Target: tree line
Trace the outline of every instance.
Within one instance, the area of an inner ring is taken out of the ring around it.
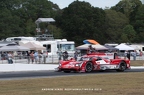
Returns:
[[[72,2],[68,7],[61,9],[60,9],[58,5],[53,3],[53,2],[46,0],[0,0],[0,33],[1,31],[0,39],[4,39],[8,37],[21,36],[35,36],[36,34],[36,27],[35,21],[39,18],[53,18],[57,21],[54,23],[40,23],[40,26],[42,33],[49,32],[53,34],[55,38],[65,38],[69,40],[72,40],[76,42],[76,45],[80,45],[83,44],[83,40],[88,39],[93,39],[97,41],[102,44],[107,43],[120,43],[124,42],[129,43],[143,43],[144,39],[144,6],[140,0],[122,0],[117,4],[114,6],[110,8],[105,7],[107,8],[104,9],[92,6],[90,3],[83,1],[79,1],[77,0]]]

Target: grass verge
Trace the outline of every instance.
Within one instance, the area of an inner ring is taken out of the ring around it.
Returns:
[[[1,80],[0,83],[0,95],[144,95],[143,89],[144,87],[143,82],[144,84],[144,80],[143,78],[144,72],[136,72],[134,73],[130,72],[132,73],[127,73],[103,74],[96,74],[98,73],[82,76],[72,76],[66,77],[48,78],[34,79],[16,80]]]
[[[144,60],[135,60],[137,61],[131,60],[130,64],[132,65],[130,66],[144,66]]]

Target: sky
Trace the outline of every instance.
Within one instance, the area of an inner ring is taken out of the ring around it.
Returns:
[[[108,7],[114,6],[121,0],[78,0],[81,1],[89,2],[92,6],[101,8],[105,9],[103,8]],[[72,3],[72,2],[76,0],[48,0],[54,3],[55,4],[56,4],[62,9],[66,7],[68,7],[68,5]]]

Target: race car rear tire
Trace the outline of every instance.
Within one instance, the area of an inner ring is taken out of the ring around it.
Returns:
[[[120,68],[115,71],[119,72],[122,72],[126,70],[127,66],[125,62],[121,62],[119,67]]]
[[[92,62],[87,62],[85,68],[86,73],[87,72],[91,72],[93,70],[93,66]]]
[[[106,70],[99,70],[99,72],[104,72]]]
[[[72,71],[63,71],[66,73],[70,73]]]

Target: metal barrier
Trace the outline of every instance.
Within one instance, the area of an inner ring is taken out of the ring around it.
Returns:
[[[43,64],[54,63],[58,63],[59,61],[57,56],[55,56],[49,57],[49,56],[45,58],[46,57],[39,58],[38,56],[38,59],[35,59],[34,57],[34,62],[32,62],[32,59],[30,57],[26,56],[15,56],[13,59],[12,57],[13,63],[19,63],[32,64]],[[8,60],[6,59],[1,59],[0,62],[0,64],[8,64]]]
[[[60,61],[59,60],[58,56],[51,56],[49,57],[50,56],[46,57],[46,61],[44,63],[44,57],[40,58],[38,58],[37,63],[35,59],[34,60],[33,64],[47,64],[52,63],[56,64]],[[19,63],[22,64],[20,63],[25,64],[32,64],[32,61],[30,57],[26,56],[16,56],[12,59],[13,61],[13,63]],[[7,59],[3,60],[1,58],[0,63],[1,64],[8,64],[8,60]],[[140,56],[136,56],[136,60],[144,60],[144,55]],[[133,60],[133,56],[131,56],[130,60]],[[119,56],[120,58],[124,58],[124,56]],[[69,57],[68,59],[72,58],[73,57]],[[78,60],[80,57],[79,55]]]

